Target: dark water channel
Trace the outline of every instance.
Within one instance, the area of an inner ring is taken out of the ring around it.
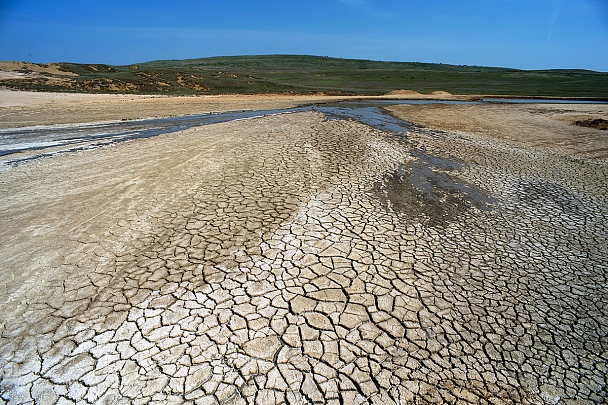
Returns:
[[[185,130],[193,127],[275,114],[284,114],[315,110],[325,113],[329,118],[354,119],[390,132],[404,132],[410,125],[382,112],[381,108],[366,103],[365,105],[325,106],[309,106],[284,109],[249,111],[238,111],[135,120],[98,123],[40,126],[0,130],[0,165],[10,166],[32,159],[64,152],[95,148],[101,146],[124,141],[151,137]]]
[[[239,111],[170,117],[99,123],[40,126],[0,130],[0,156],[7,166],[24,160],[20,155],[24,152],[35,152],[28,154],[27,160],[56,153],[93,148],[117,142],[150,137],[185,130],[193,127],[285,112],[292,110],[263,110],[259,111]],[[300,109],[293,109],[294,112]]]
[[[7,169],[26,161],[68,152],[95,148],[120,142],[176,132],[199,126],[277,114],[287,114],[308,111],[317,111],[323,113],[327,120],[354,120],[383,131],[409,150],[412,159],[402,163],[393,170],[384,174],[374,183],[369,191],[376,200],[388,210],[414,221],[440,227],[457,220],[465,212],[473,208],[481,210],[489,209],[497,200],[476,186],[462,179],[459,174],[465,163],[453,157],[431,154],[415,141],[415,137],[407,134],[417,130],[414,125],[390,115],[382,107],[398,104],[480,104],[478,102],[419,100],[375,100],[313,105],[285,109],[250,111],[239,111],[113,122],[46,126],[0,130],[0,169]]]
[[[152,137],[157,135],[176,132],[198,126],[276,114],[283,114],[314,110],[322,112],[330,119],[349,119],[356,120],[384,131],[399,134],[405,133],[412,125],[391,116],[383,111],[382,107],[399,104],[478,104],[479,102],[424,100],[371,100],[367,101],[354,101],[274,110],[240,111],[137,120],[97,123],[41,126],[0,130],[0,166],[10,166],[29,160],[64,152],[87,149],[129,140]],[[488,99],[481,102],[511,102],[509,99]],[[543,102],[552,102],[553,100],[543,100]],[[521,102],[525,100],[515,100],[513,102]],[[554,100],[558,103],[565,100]]]

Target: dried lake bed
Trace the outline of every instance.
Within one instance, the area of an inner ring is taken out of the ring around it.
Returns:
[[[608,144],[603,131],[569,126],[571,116],[604,114],[605,106],[533,106],[396,106],[390,111],[420,125],[385,128],[367,125],[352,117],[316,109],[220,123],[28,161],[0,171],[2,301],[0,305],[0,398],[7,403],[362,403],[604,403],[608,365],[608,247],[608,161],[597,153]],[[550,138],[576,135],[579,148]],[[445,129],[452,121],[459,114],[463,127]],[[505,122],[504,138],[489,131]]]

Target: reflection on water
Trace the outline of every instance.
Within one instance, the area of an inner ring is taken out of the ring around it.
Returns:
[[[388,114],[383,108],[367,106],[355,107],[332,106],[322,105],[314,109],[325,114],[328,120],[335,119],[348,119],[355,120],[386,132],[390,132],[398,134],[404,133],[413,125]]]

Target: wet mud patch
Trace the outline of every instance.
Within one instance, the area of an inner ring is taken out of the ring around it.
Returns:
[[[603,130],[608,130],[608,120],[602,119],[603,118],[599,118],[595,119],[579,120],[574,122],[575,125],[594,129]]]
[[[413,221],[417,221],[432,226],[443,226],[458,219],[466,211],[473,208],[486,210],[497,200],[487,195],[484,191],[456,176],[456,171],[461,168],[463,162],[456,159],[448,159],[432,155],[423,150],[415,149],[412,152],[413,160],[400,165],[394,170],[385,174],[383,178],[374,184],[372,192],[383,204],[387,210],[392,211]]]
[[[522,181],[518,187],[518,199],[531,207],[543,208],[545,211],[554,208],[561,213],[573,215],[583,215],[583,209],[585,202],[579,199],[565,188],[559,185],[541,181],[532,181],[534,182]]]

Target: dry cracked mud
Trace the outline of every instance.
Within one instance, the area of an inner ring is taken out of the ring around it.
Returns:
[[[385,133],[354,121],[328,120],[315,111],[212,125],[163,136],[29,162],[1,173],[2,301],[0,305],[0,400],[12,404],[279,404],[399,404],[416,403],[501,404],[581,404],[606,402],[608,365],[607,194],[608,163],[447,132],[413,128],[406,136]]]

